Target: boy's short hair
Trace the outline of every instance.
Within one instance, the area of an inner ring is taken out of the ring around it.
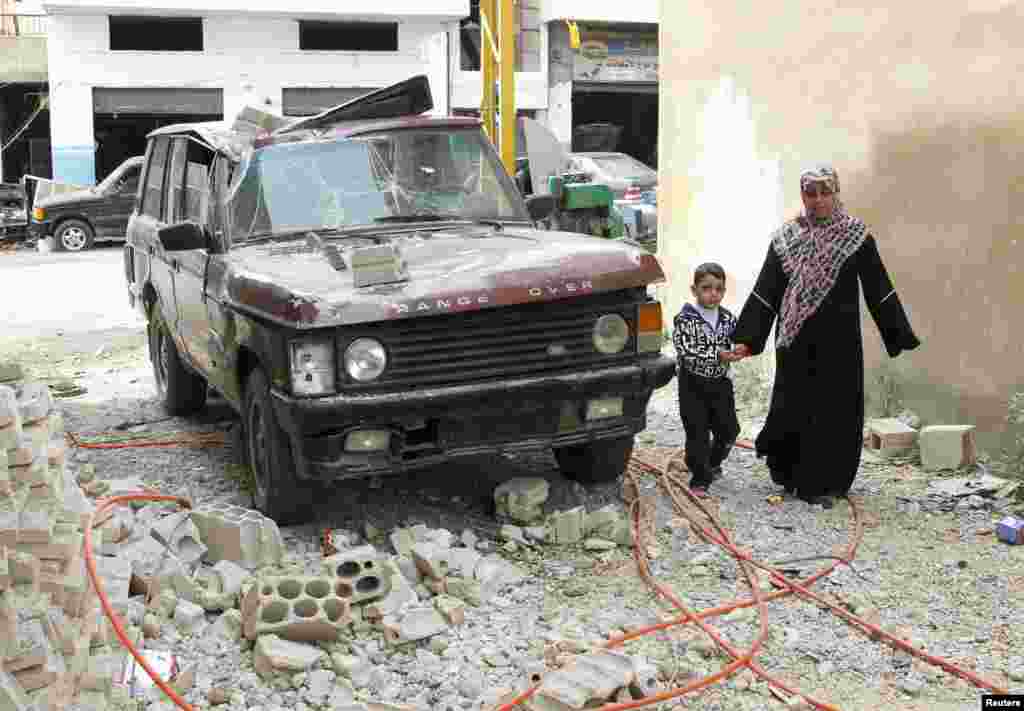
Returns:
[[[708,262],[699,265],[694,271],[693,284],[698,285],[703,278],[707,276],[713,276],[723,281],[727,280],[724,268],[720,264],[713,262]]]

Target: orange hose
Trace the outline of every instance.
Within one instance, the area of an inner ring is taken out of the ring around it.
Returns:
[[[120,449],[154,447],[165,447],[186,445],[191,446],[211,446],[224,444],[224,437],[222,433],[197,433],[186,437],[166,440],[137,440],[125,442],[84,442],[75,433],[67,432],[66,437],[74,448],[95,449]]]
[[[802,697],[814,706],[825,711],[836,711],[834,707],[792,689],[770,675],[753,660],[767,632],[766,602],[796,593],[826,607],[849,623],[866,631],[872,639],[880,639],[899,649],[985,689],[1002,694],[1008,691],[943,659],[919,650],[864,619],[852,614],[812,592],[807,587],[834,570],[839,564],[852,562],[863,535],[863,527],[855,500],[848,499],[853,513],[856,532],[845,556],[801,582],[793,582],[776,569],[755,560],[735,547],[716,518],[692,492],[673,475],[638,460],[632,460],[642,468],[662,476],[659,482],[669,495],[678,510],[685,515],[675,490],[682,490],[694,505],[704,514],[719,533],[715,534],[691,520],[691,524],[704,539],[723,548],[738,560],[754,596],[695,613],[689,611],[669,589],[651,578],[646,562],[641,556],[639,541],[639,495],[631,506],[635,557],[641,577],[660,595],[670,601],[682,614],[674,620],[649,626],[609,640],[603,647],[610,649],[647,634],[694,622],[735,660],[716,673],[678,688],[631,702],[603,705],[601,711],[624,711],[654,704],[698,690],[732,674],[740,667],[747,666],[772,686]],[[752,605],[758,606],[761,629],[757,639],[746,653],[740,654],[701,621],[705,618],[723,614]],[[763,596],[747,570],[748,564],[766,571],[783,589]],[[495,711],[510,711],[535,694],[542,684],[538,682]],[[755,449],[749,441],[737,441],[736,446],[748,449]]]
[[[184,711],[194,711],[192,706],[183,700],[173,688],[168,685],[148,663],[135,647],[126,634],[122,620],[111,605],[97,572],[92,549],[92,537],[93,521],[108,509],[120,504],[142,501],[174,502],[187,509],[191,509],[191,502],[183,497],[139,492],[120,495],[102,500],[90,517],[84,536],[84,553],[87,570],[104,612],[111,623],[119,640],[168,698]]]

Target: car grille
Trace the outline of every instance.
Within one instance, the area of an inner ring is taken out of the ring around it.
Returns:
[[[580,369],[595,365],[610,365],[636,358],[636,306],[644,298],[627,291],[562,301],[495,308],[471,313],[405,319],[366,331],[345,334],[339,343],[338,353],[341,358],[346,346],[354,338],[368,336],[382,340],[388,352],[389,366],[380,379],[371,384],[349,384],[345,390],[372,390],[384,388],[451,385],[503,377],[511,377]],[[608,313],[618,313],[628,322],[631,335],[626,347],[619,354],[607,355],[596,351],[591,340],[596,319]]]

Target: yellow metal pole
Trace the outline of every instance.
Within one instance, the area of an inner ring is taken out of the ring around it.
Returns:
[[[485,132],[494,145],[498,147],[498,137],[496,133],[496,122],[495,118],[496,104],[495,82],[497,78],[497,61],[493,51],[493,39],[492,31],[497,25],[496,0],[480,0],[481,34],[481,69],[483,85],[481,104],[481,116]]]
[[[515,145],[516,131],[515,84],[515,44],[514,0],[499,0],[501,5],[500,26],[500,90],[501,140],[500,144],[502,160],[509,174],[515,174],[516,149]]]

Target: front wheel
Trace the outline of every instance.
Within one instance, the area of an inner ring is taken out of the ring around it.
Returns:
[[[166,411],[172,415],[187,415],[201,410],[205,406],[207,395],[207,383],[202,377],[187,369],[182,362],[176,346],[163,319],[159,314],[159,305],[155,305],[148,325],[149,337],[150,357],[153,367],[157,389]]]
[[[90,225],[84,221],[72,219],[64,221],[59,225],[54,234],[55,247],[59,251],[78,252],[88,249],[94,242],[94,232]]]
[[[586,444],[555,448],[554,453],[557,462],[564,476],[569,479],[584,484],[596,484],[614,482],[622,476],[631,457],[634,445],[633,436],[595,441]]]
[[[300,482],[295,475],[295,465],[292,451],[287,435],[277,423],[271,400],[269,382],[261,369],[257,368],[248,378],[245,397],[244,424],[245,453],[255,481],[254,503],[258,509],[281,525],[293,525],[307,522],[313,518],[312,510],[314,482]]]

